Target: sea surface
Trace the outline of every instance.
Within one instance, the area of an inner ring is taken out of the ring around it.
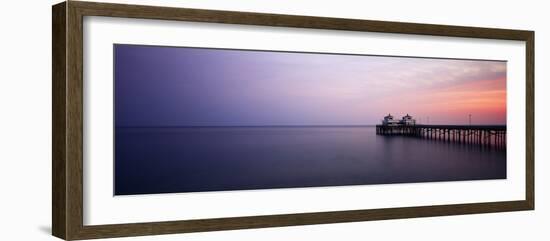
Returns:
[[[506,150],[403,136],[383,136],[375,134],[375,127],[225,127],[137,128],[117,127],[115,138],[115,195],[193,192],[235,190],[378,184],[471,180],[494,179],[506,179]]]

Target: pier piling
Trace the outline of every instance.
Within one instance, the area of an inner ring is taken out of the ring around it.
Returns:
[[[410,136],[436,140],[440,140],[446,142],[455,142],[463,144],[470,144],[489,147],[506,148],[506,125],[481,125],[477,126],[467,125],[376,125],[376,134],[381,135],[395,135]]]

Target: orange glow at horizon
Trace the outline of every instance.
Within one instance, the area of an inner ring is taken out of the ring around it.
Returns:
[[[472,115],[472,124],[506,124],[506,97],[507,93],[505,84],[506,80],[505,76],[497,79],[472,81],[465,83],[443,88],[430,88],[423,90],[412,92],[399,93],[399,99],[403,100],[402,105],[391,108],[397,116],[406,114],[408,113],[416,117],[418,121],[424,124],[430,119],[430,123],[435,124],[465,124],[469,122],[469,115]],[[388,98],[381,99],[381,102],[391,102],[396,96],[392,96]]]

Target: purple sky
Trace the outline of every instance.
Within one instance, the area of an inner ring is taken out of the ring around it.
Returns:
[[[481,61],[319,54],[188,48],[123,45],[115,45],[115,117],[117,126],[121,126],[274,125],[361,125],[376,124],[388,113],[398,116],[408,113],[424,123],[429,115],[431,124],[466,124],[471,113],[473,124],[506,124],[506,61]]]

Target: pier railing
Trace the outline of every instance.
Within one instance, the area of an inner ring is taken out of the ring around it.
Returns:
[[[402,135],[437,140],[460,143],[499,147],[506,147],[506,125],[398,125],[394,126],[390,125],[376,125],[376,134],[381,135]]]

